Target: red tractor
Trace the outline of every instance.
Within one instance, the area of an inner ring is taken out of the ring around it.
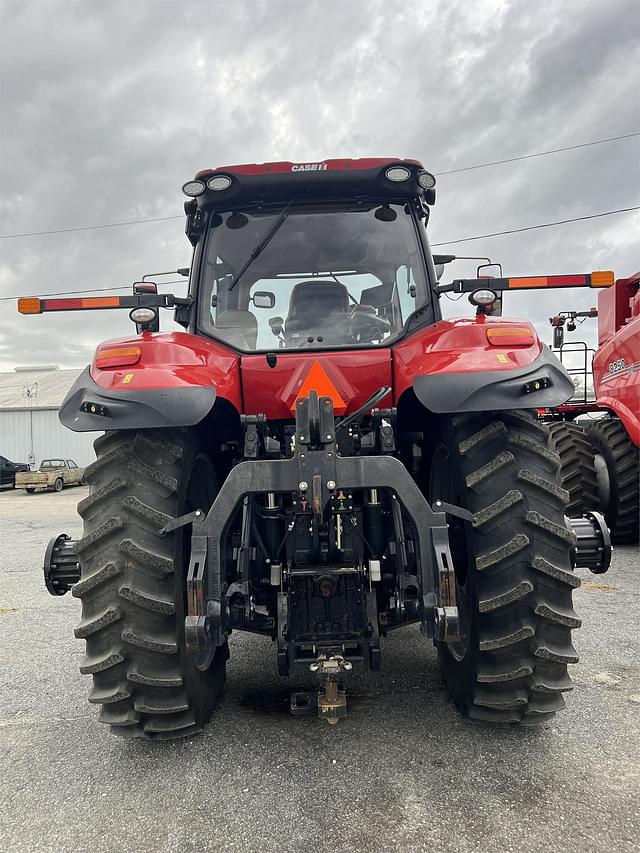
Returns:
[[[611,530],[612,541],[620,544],[638,542],[640,530],[640,469],[638,448],[640,444],[640,272],[630,277],[618,279],[612,287],[599,293],[599,307],[588,312],[567,312],[550,319],[554,329],[554,342],[562,354],[568,346],[563,344],[565,324],[569,331],[575,330],[575,318],[598,316],[598,348],[593,355],[592,367],[594,395],[592,400],[585,392],[554,411],[549,445],[561,456],[561,483],[570,493],[569,514],[579,515],[591,509],[602,511]],[[574,420],[580,416],[606,412],[607,417]],[[585,358],[583,385],[587,390],[587,369],[591,367]],[[568,348],[582,347],[588,352],[586,345],[577,342]]]
[[[571,685],[566,666],[577,661],[570,631],[581,624],[572,607],[576,564],[600,573],[609,567],[608,531],[597,514],[566,520],[567,492],[557,484],[559,458],[547,448],[548,430],[531,411],[559,405],[574,393],[569,376],[528,322],[491,317],[490,307],[503,289],[544,287],[558,282],[551,278],[469,280],[439,286],[425,226],[435,199],[435,178],[416,161],[389,158],[234,166],[203,171],[185,185],[186,233],[194,248],[188,298],[159,293],[151,282],[137,283],[130,297],[21,300],[22,313],[127,307],[138,335],[98,346],[95,357],[65,398],[59,417],[72,430],[101,432],[95,443],[97,460],[85,470],[91,493],[78,504],[85,532],[78,542],[62,535],[51,541],[45,562],[47,586],[58,595],[70,589],[83,605],[76,636],[87,641],[81,671],[94,678],[90,701],[101,706],[99,718],[121,736],[168,738],[189,735],[205,724],[222,693],[231,631],[248,631],[272,638],[279,675],[318,680],[318,693],[293,693],[292,712],[314,711],[333,724],[346,712],[345,681],[351,668],[380,669],[384,635],[414,622],[434,641],[449,696],[471,718],[500,723],[536,723],[554,716]],[[443,292],[468,293],[478,313],[474,319],[442,320],[439,299]],[[172,308],[184,332],[158,333],[160,307]],[[607,286],[611,273],[566,278],[567,286]]]

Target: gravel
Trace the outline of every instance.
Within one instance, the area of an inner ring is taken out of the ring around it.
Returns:
[[[607,576],[584,574],[584,583],[574,598],[584,626],[573,634],[582,659],[572,670],[576,689],[567,696],[567,710],[539,729],[492,728],[463,720],[447,700],[438,676],[435,651],[413,626],[387,638],[381,674],[352,677],[348,695],[349,717],[334,727],[288,713],[289,693],[307,685],[277,678],[273,644],[264,638],[233,634],[226,697],[202,735],[174,743],[145,743],[115,739],[96,719],[97,710],[86,702],[90,680],[77,672],[84,645],[72,637],[80,606],[71,596],[51,599],[42,583],[41,562],[48,538],[60,532],[80,534],[75,504],[87,491],[80,487],[55,494],[0,493],[0,846],[4,850],[108,853],[177,850],[186,851],[420,851],[432,848],[455,851],[640,851],[640,565],[637,548],[618,548]]]

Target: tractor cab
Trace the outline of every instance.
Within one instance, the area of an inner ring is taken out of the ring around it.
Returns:
[[[193,199],[186,204],[188,234],[196,247],[190,291],[198,305],[194,322],[197,332],[243,352],[383,346],[397,339],[418,312],[432,323],[436,318],[432,289],[436,279],[423,225],[434,199],[435,178],[417,162],[378,159],[299,164],[286,163],[224,168],[202,172],[182,188]]]

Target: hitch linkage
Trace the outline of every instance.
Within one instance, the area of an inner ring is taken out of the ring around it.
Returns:
[[[286,459],[252,458],[239,463],[230,471],[206,517],[193,521],[192,543],[198,545],[198,554],[192,553],[187,579],[188,612],[185,621],[186,646],[193,652],[223,643],[230,628],[231,609],[223,568],[224,541],[229,522],[241,500],[260,494],[298,494],[310,503],[316,534],[322,534],[325,511],[337,491],[387,489],[411,520],[415,531],[415,563],[419,576],[415,578],[422,593],[417,612],[427,636],[442,639],[456,637],[457,619],[453,565],[448,545],[446,516],[444,512],[434,512],[401,461],[392,455],[370,456],[339,456],[336,450],[336,426],[331,397],[320,397],[313,390],[308,397],[299,399],[295,406],[296,428],[292,456]],[[404,539],[399,512],[396,521],[399,543]]]

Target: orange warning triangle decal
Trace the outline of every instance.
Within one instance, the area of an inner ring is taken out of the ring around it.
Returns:
[[[319,362],[314,361],[302,384],[290,406],[290,410],[294,413],[295,409],[296,401],[300,398],[309,396],[310,391],[315,390],[319,397],[331,397],[333,401],[334,409],[335,414],[343,414],[347,408],[347,404],[344,400],[333,382]]]

